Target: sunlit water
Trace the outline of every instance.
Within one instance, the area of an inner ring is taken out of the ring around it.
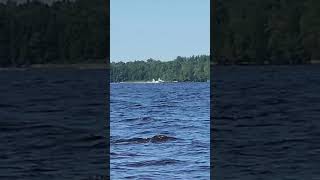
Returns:
[[[210,87],[209,83],[178,83],[144,84],[121,83],[119,84],[111,84],[111,179],[184,179],[210,179],[210,159],[209,155],[210,149],[210,132],[209,128],[210,122],[209,118],[210,110]]]

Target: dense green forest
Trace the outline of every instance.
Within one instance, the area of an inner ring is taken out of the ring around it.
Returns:
[[[49,64],[53,63],[62,64],[97,62],[102,63],[106,61],[109,49],[109,22],[107,0],[59,0],[46,5],[45,0],[24,0],[18,1],[10,0],[6,3],[0,0],[0,67],[16,67],[27,66],[31,64]],[[320,60],[320,0],[266,0],[262,1],[256,0],[217,0],[217,14],[210,19],[217,20],[216,33],[212,34],[215,44],[213,51],[213,62],[220,64],[300,64],[309,63],[313,60]]]
[[[177,58],[172,61],[163,62],[158,60],[150,59],[146,61],[122,62],[111,62],[111,82],[137,81],[149,81],[153,79],[161,78],[162,80],[169,81],[205,81],[209,80],[210,68],[210,56],[206,55],[200,55],[202,56],[182,57],[178,56]]]
[[[308,63],[312,60],[320,60],[320,0],[257,0],[218,0],[217,5],[217,30],[214,36],[216,41],[215,56],[214,60],[220,64],[239,64],[243,63],[264,64],[295,64]]]
[[[53,2],[49,5],[38,1],[27,0],[23,3],[18,3],[15,1],[9,1],[6,3],[0,3],[0,67],[16,67],[27,66],[31,64],[44,64],[53,63],[66,64],[88,62],[102,63],[106,61],[109,46],[107,38],[109,38],[108,10],[107,5],[105,0],[79,0],[73,1],[65,0]]]

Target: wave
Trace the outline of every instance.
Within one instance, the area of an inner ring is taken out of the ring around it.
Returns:
[[[162,143],[170,141],[177,140],[177,138],[169,136],[163,135],[154,135],[156,136],[145,138],[136,138],[122,139],[116,140],[111,143],[116,144],[133,144],[150,143]]]
[[[160,160],[152,160],[136,162],[131,163],[127,164],[127,166],[131,167],[135,167],[152,166],[159,166],[170,165],[175,164],[180,162],[179,160],[171,159],[162,159]]]

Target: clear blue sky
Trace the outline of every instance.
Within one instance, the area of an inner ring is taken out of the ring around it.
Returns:
[[[204,54],[209,54],[210,44],[210,0],[111,0],[110,3],[110,18],[111,58],[111,62],[121,61],[145,60],[149,58],[164,60],[172,60],[178,56],[188,56]]]

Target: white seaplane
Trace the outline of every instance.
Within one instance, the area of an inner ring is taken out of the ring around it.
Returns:
[[[153,80],[148,82],[150,83],[162,83],[166,81],[164,81],[159,78],[157,79],[159,80],[151,79]]]

